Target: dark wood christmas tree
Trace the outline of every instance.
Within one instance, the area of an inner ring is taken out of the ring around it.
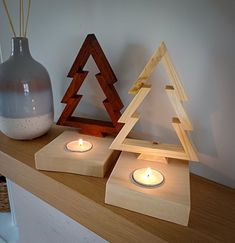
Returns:
[[[113,84],[118,81],[105,55],[94,34],[89,34],[86,38],[70,70],[67,77],[73,78],[71,83],[66,92],[61,102],[67,104],[59,119],[57,124],[66,126],[75,127],[80,129],[80,133],[97,136],[104,136],[108,134],[117,134],[123,126],[117,122],[121,115],[120,111],[123,107],[123,104]],[[103,102],[105,108],[111,120],[112,121],[103,121],[99,120],[80,117],[76,117],[72,116],[73,113],[80,101],[83,95],[78,95],[77,93],[86,77],[89,71],[84,71],[83,69],[87,61],[90,56],[92,56],[100,72],[95,75],[96,78],[103,91],[106,98]]]

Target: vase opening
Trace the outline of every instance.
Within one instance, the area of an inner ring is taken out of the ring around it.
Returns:
[[[24,37],[13,37],[12,39],[12,43],[11,56],[26,56],[31,57],[31,54],[30,53],[28,39]]]

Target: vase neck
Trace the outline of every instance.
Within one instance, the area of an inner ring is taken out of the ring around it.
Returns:
[[[28,39],[23,37],[16,37],[12,38],[12,49],[11,56],[20,56],[31,57],[31,56],[29,48]]]

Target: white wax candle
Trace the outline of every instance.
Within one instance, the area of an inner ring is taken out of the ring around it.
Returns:
[[[92,144],[90,142],[86,141],[82,140],[84,139],[78,139],[80,140],[75,140],[70,142],[66,144],[66,148],[70,151],[75,152],[84,152],[88,151],[92,148]]]
[[[135,182],[141,185],[148,186],[150,187],[158,185],[163,182],[164,178],[162,174],[156,170],[149,168],[142,168],[135,170],[132,174],[132,176]]]

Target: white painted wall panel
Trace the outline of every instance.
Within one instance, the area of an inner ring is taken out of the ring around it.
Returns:
[[[56,209],[14,183],[12,183],[12,191],[13,199],[15,206],[15,211],[16,219],[19,231],[19,241],[16,243],[85,243],[103,243],[107,242],[99,236],[83,226],[62,213]]]

